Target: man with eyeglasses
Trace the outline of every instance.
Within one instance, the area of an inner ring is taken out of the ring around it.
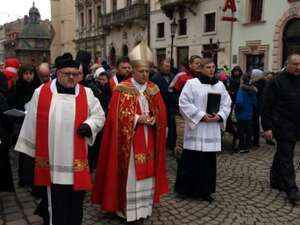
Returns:
[[[87,145],[92,145],[98,132],[100,131],[104,124],[105,118],[103,110],[99,102],[94,96],[91,90],[78,84],[80,72],[79,71],[79,63],[71,59],[60,59],[57,64],[57,78],[52,81],[45,84],[36,89],[34,94],[27,106],[27,112],[15,149],[28,155],[35,158],[34,183],[37,186],[47,187],[47,191],[36,213],[44,217],[44,224],[63,225],[80,225],[82,221],[84,193],[92,188],[92,184],[89,169],[87,155]]]

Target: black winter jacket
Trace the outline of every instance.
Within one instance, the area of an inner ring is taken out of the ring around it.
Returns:
[[[300,76],[296,76],[292,75],[285,71],[281,72],[270,81],[267,86],[264,93],[262,108],[262,126],[265,131],[272,129],[274,133],[274,137],[279,140],[290,141],[295,141],[300,140]]]

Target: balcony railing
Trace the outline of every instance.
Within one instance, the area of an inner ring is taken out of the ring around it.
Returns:
[[[197,3],[201,0],[160,0],[161,7],[164,8],[162,7],[167,7],[177,5],[193,4],[196,4]]]
[[[101,24],[103,27],[107,27],[120,25],[128,22],[132,22],[137,19],[147,19],[149,13],[148,12],[148,4],[139,3],[137,4],[131,5],[130,7],[124,8],[108,14],[101,16]]]

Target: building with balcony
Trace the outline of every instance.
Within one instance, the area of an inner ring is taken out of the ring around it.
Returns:
[[[51,62],[54,63],[55,58],[60,55],[64,53],[69,52],[75,56],[76,52],[76,47],[74,41],[76,25],[76,21],[75,0],[51,0],[51,20],[55,35],[54,36],[51,46]]]
[[[149,7],[148,0],[76,0],[76,5],[77,25],[75,42],[77,49],[84,49],[90,52],[94,58],[101,57],[106,60],[113,66],[119,56],[127,56],[128,52],[138,43],[141,41],[148,41],[149,11]]]
[[[165,57],[171,58],[171,29],[170,25],[173,20],[177,25],[177,29],[174,35],[173,55],[174,65],[179,68],[185,64],[190,56],[195,54],[213,58],[220,68],[221,66],[230,64],[230,23],[222,20],[224,1],[214,0],[153,0],[151,3],[150,25],[151,33],[151,46],[155,54],[155,62],[158,64]]]
[[[91,53],[93,59],[104,55],[104,38],[100,23],[101,19],[100,18],[104,11],[104,2],[101,0],[75,0],[75,12],[76,16],[75,27],[75,40],[74,40],[76,47],[76,51],[81,50],[85,50]]]

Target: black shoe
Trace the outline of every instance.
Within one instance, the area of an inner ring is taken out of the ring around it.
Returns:
[[[209,195],[204,195],[206,196],[202,196],[201,199],[210,203],[211,203],[215,200]]]
[[[287,194],[287,197],[289,201],[292,205],[296,205],[299,201],[300,203],[300,195],[299,191],[295,192],[292,192]]]
[[[280,191],[284,191],[285,189],[283,185],[276,183],[272,183],[271,181],[270,187],[274,189],[276,189]]]
[[[275,142],[272,140],[266,140],[266,144],[273,146],[275,146]]]
[[[238,153],[249,153],[249,149],[242,149],[238,151],[240,152]]]

